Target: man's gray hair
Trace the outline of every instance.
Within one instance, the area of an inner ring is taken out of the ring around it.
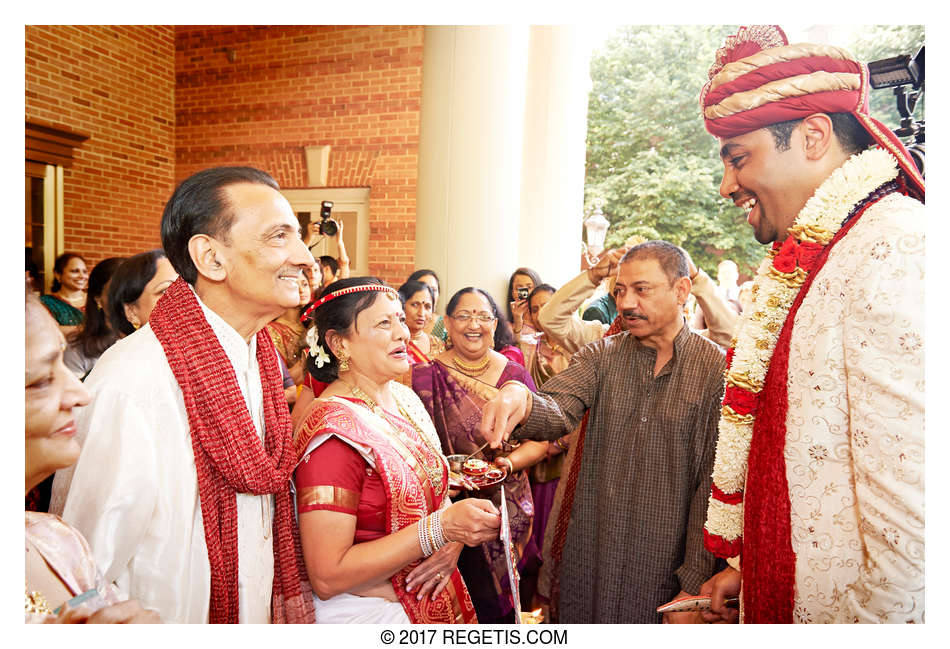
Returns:
[[[650,240],[630,248],[620,260],[620,264],[639,259],[653,259],[657,261],[668,278],[671,285],[681,278],[689,276],[688,260],[680,248],[666,241],[660,240]]]

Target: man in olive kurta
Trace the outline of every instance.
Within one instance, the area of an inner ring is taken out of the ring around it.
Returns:
[[[627,331],[589,344],[574,355],[570,366],[533,395],[515,385],[504,386],[483,420],[486,439],[496,441],[518,422],[524,424],[513,432],[515,438],[554,439],[575,428],[586,410],[590,412],[575,495],[561,561],[559,619],[561,623],[645,623],[662,621],[655,608],[681,594],[697,594],[702,583],[720,568],[716,558],[703,548],[702,532],[714,456],[725,361],[721,348],[686,327],[682,310],[690,288],[685,258],[676,247],[664,242],[647,242],[630,250],[621,262],[615,294]],[[696,616],[682,613],[668,621],[699,620]]]

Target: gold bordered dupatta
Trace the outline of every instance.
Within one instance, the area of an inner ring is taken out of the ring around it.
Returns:
[[[443,456],[435,456],[422,439],[415,427],[401,417],[386,412],[383,417],[363,406],[339,397],[315,400],[309,412],[295,432],[294,443],[299,462],[311,449],[311,440],[326,434],[334,434],[360,447],[369,449],[388,496],[387,500],[386,529],[393,533],[414,524],[440,507],[447,493],[448,483],[447,464]],[[449,584],[434,602],[428,597],[418,601],[413,593],[406,593],[405,583],[408,573],[419,564],[418,559],[397,571],[390,579],[396,594],[412,623],[473,623],[477,621],[470,597],[459,572],[455,570]],[[440,464],[442,469],[440,484],[432,486],[424,466],[425,462]],[[409,413],[413,411],[405,396],[397,394],[405,387],[395,386],[393,394]]]

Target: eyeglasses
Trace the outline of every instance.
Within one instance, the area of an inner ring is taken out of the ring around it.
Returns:
[[[474,318],[479,324],[488,324],[495,321],[496,319],[493,315],[486,313],[471,314],[467,312],[460,312],[455,315],[449,316],[460,323],[466,324]]]

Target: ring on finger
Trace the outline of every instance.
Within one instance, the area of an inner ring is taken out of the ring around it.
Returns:
[[[442,580],[444,577],[442,573],[441,572],[437,572],[437,576],[439,580]]]

